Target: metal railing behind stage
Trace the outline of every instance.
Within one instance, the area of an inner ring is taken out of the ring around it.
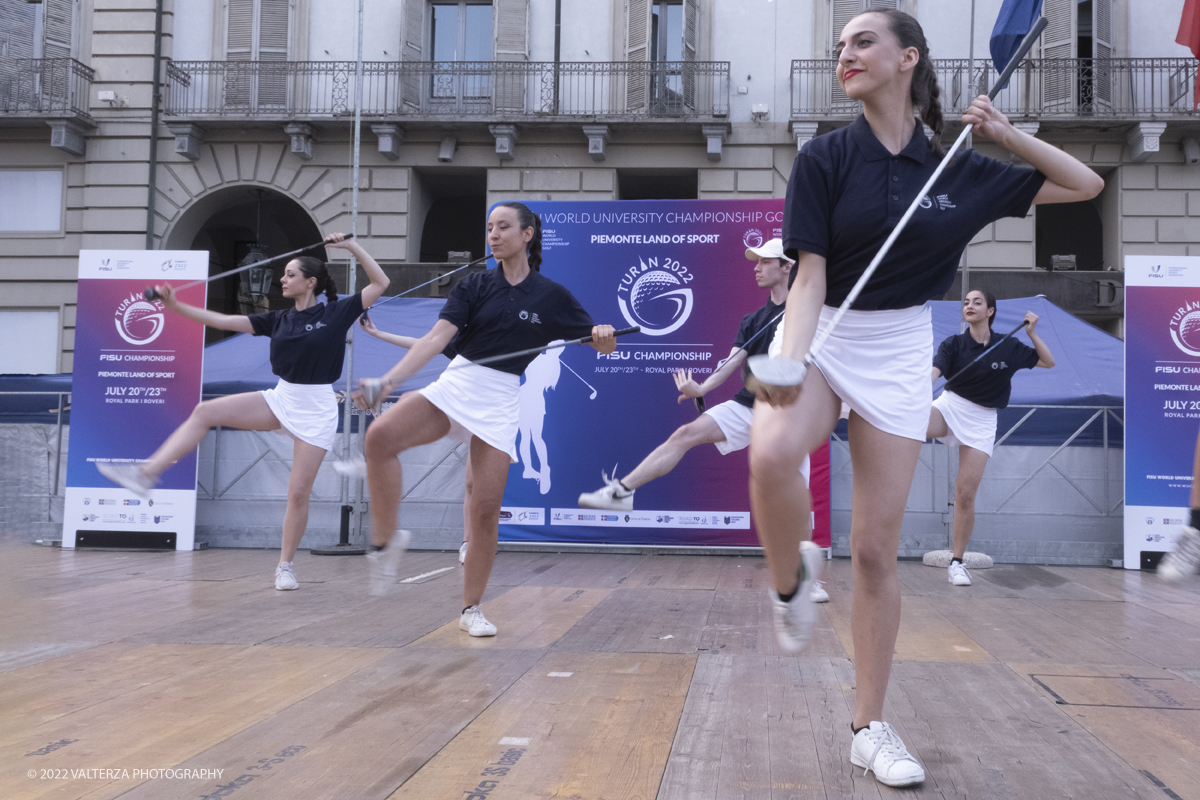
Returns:
[[[1191,104],[1197,76],[1197,60],[1181,58],[1142,58],[1134,59],[1028,59],[1021,63],[1007,86],[995,97],[994,106],[1010,117],[1053,120],[1139,120],[1196,118]],[[861,104],[848,98],[836,80],[836,60],[793,60],[791,70],[791,119],[796,120],[854,119],[861,111]],[[974,73],[967,59],[934,59],[944,113],[948,121],[961,114],[979,94],[986,94],[999,76],[989,60],[976,58]]]
[[[16,59],[9,61],[0,60],[0,117],[64,118],[73,116],[91,123],[92,119],[88,111],[90,90],[94,77],[93,69],[71,58],[44,58],[40,59]]]
[[[1032,511],[1011,502],[1031,485],[1037,476],[1047,470],[1053,471],[1081,497],[1092,511],[1082,515],[1105,518],[1120,518],[1124,513],[1118,511],[1124,503],[1123,490],[1115,500],[1111,491],[1112,479],[1109,451],[1116,446],[1123,447],[1123,407],[1101,406],[1033,405],[1011,405],[1008,409],[1019,409],[1025,411],[1018,420],[1005,430],[997,430],[996,447],[1003,445],[1039,411],[1060,410],[1079,413],[1087,418],[1068,434],[1061,436],[1062,440],[1031,472],[994,507],[977,506],[976,514],[1000,514],[1050,516],[1062,515],[1062,512],[1043,510]],[[1054,460],[1098,422],[1100,426],[1100,449],[1104,451],[1103,492],[1098,496],[1082,487],[1078,476],[1072,477],[1055,464]],[[929,473],[929,503],[917,502],[916,491],[910,494],[906,511],[948,513],[944,502],[938,500],[939,487],[935,479],[938,473],[936,466],[937,450],[922,454],[919,462]],[[952,502],[954,495],[953,481],[956,470],[950,469],[950,447],[935,441],[935,447],[946,449],[946,484],[944,497]],[[842,448],[847,456],[833,473],[837,474],[850,470],[848,441],[834,433],[833,444]],[[1110,419],[1121,427],[1122,437],[1115,436],[1110,428]]]
[[[701,119],[724,118],[729,112],[729,62],[511,62],[505,61],[449,62],[364,62],[362,116],[378,120],[421,116],[471,118],[519,117]],[[168,63],[165,114],[170,117],[276,119],[350,118],[354,113],[356,63],[347,61],[177,61]]]

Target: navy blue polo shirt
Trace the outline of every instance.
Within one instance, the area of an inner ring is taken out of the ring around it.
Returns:
[[[785,309],[785,304],[775,304],[770,300],[757,311],[744,316],[734,343],[735,348],[741,347],[766,326],[771,329],[764,332],[745,349],[746,357],[767,353],[778,324],[776,317]],[[744,387],[731,399],[748,408],[753,408],[756,396]]]
[[[796,157],[787,189],[783,225],[783,247],[790,258],[803,251],[826,257],[826,305],[840,306],[941,160],[930,151],[922,126],[918,123],[909,144],[894,156],[878,141],[863,115],[850,125],[808,141]],[[1031,167],[1006,164],[971,150],[957,155],[936,182],[854,304],[856,310],[900,309],[915,306],[946,294],[953,280],[962,251],[983,226],[1003,217],[1024,217],[1046,177]]]
[[[1010,400],[1012,378],[1018,370],[1034,368],[1040,360],[1037,351],[1011,336],[1001,342],[986,357],[974,364],[970,363],[995,342],[995,332],[987,343],[977,343],[968,330],[943,340],[932,363],[946,379],[955,378],[952,382],[947,382],[946,389],[980,406],[998,409],[1006,408]]]
[[[291,383],[308,385],[331,384],[339,378],[343,368],[346,332],[363,311],[361,292],[330,303],[317,303],[302,311],[293,308],[248,316],[254,336],[270,335],[270,362],[274,374]]]
[[[468,275],[454,287],[439,316],[458,327],[458,332],[452,342],[454,350],[468,360],[475,361],[491,356],[544,346],[555,340],[568,340],[589,336],[595,323],[588,313],[565,287],[532,270],[518,285],[510,285],[499,266],[487,271]],[[488,367],[520,376],[538,353],[491,363]]]

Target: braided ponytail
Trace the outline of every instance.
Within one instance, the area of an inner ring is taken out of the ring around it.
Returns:
[[[299,256],[294,261],[298,269],[305,278],[315,278],[317,282],[314,288],[314,295],[324,294],[328,303],[336,302],[337,298],[336,287],[325,263],[319,259],[311,256]]]
[[[542,226],[540,217],[523,204],[516,202],[504,202],[497,206],[510,208],[516,211],[521,229],[533,228],[534,233],[527,247],[527,257],[529,265],[532,270],[540,272],[540,266],[542,262]]]
[[[913,106],[919,113],[922,121],[932,130],[933,134],[929,141],[929,150],[939,156],[943,155],[942,138],[945,126],[940,98],[940,89],[935,71],[930,57],[928,44],[919,22],[909,14],[893,9],[872,9],[864,13],[880,14],[887,18],[890,31],[902,48],[914,47],[918,50],[919,60],[913,72],[910,93]]]

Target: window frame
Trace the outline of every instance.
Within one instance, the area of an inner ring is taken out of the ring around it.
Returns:
[[[61,188],[59,210],[59,224],[57,230],[42,230],[8,231],[0,229],[0,239],[64,238],[66,236],[65,223],[67,200],[67,196],[70,189],[67,178],[66,164],[14,164],[8,165],[0,163],[0,172],[58,172],[61,177]]]

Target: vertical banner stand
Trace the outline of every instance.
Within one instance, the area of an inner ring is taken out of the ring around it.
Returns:
[[[1154,569],[1187,520],[1195,446],[1200,425],[1200,257],[1165,256],[1127,256],[1125,262],[1125,461],[1124,568],[1129,569]]]
[[[102,251],[80,251],[76,332],[72,388],[72,413],[62,543],[63,548],[86,547],[193,550],[195,539],[197,453],[191,452],[163,473],[151,496],[144,499],[100,476],[96,463],[141,463],[189,416],[201,397],[205,327],[166,310],[161,301],[146,301],[143,292],[148,285],[207,279],[208,251]],[[181,302],[205,308],[207,284],[202,283],[176,293]]]

